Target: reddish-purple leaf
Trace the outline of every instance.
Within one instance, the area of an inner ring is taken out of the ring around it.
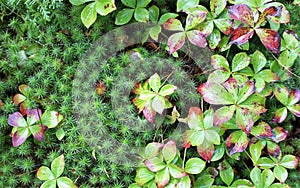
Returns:
[[[24,101],[26,98],[24,95],[20,94],[16,94],[13,98],[13,102],[16,106],[17,105]]]
[[[241,45],[247,42],[248,42],[249,39],[253,37],[254,31],[253,29],[246,27],[240,27],[234,30],[233,31],[230,35],[230,40],[229,44],[232,44]]]
[[[9,115],[8,120],[8,124],[15,127],[26,127],[27,125],[27,124],[24,118],[21,113],[17,112],[14,113]]]
[[[154,111],[152,107],[150,102],[147,102],[143,110],[144,117],[150,122],[154,124],[154,120],[156,112]]]
[[[278,109],[274,114],[273,120],[277,123],[281,123],[282,122],[286,119],[287,115],[288,111],[287,113],[287,108],[285,107]]]
[[[166,21],[163,25],[164,29],[172,31],[184,31],[184,30],[181,23],[178,19],[172,18],[170,18],[170,19]]]
[[[39,124],[40,125],[36,125],[32,126],[29,128],[32,134],[35,139],[41,142],[42,140],[43,142],[44,133],[47,129],[47,127],[43,125]]]
[[[254,26],[254,16],[252,11],[250,7],[244,4],[238,4],[229,7],[228,10],[230,17],[236,20],[238,20],[250,26]]]
[[[264,46],[273,53],[278,54],[279,54],[280,50],[280,36],[277,31],[270,29],[255,29],[256,32]]]
[[[20,128],[13,134],[12,139],[12,143],[14,147],[16,147],[20,145],[25,142],[25,141],[29,135],[29,130],[26,128]]]
[[[229,106],[225,106],[221,108],[220,108],[214,113],[214,117],[213,122],[214,120],[214,125],[220,125],[230,120],[232,117],[235,111],[235,106],[233,105]]]
[[[204,142],[202,142],[204,143],[199,146],[197,146],[197,150],[199,154],[204,160],[209,161],[210,161],[213,155],[214,151],[214,145],[212,143]]]
[[[281,142],[281,141],[285,140],[286,136],[287,138],[288,132],[286,130],[281,127],[277,127],[273,129],[273,135],[272,140],[276,142],[277,143]]]
[[[254,124],[254,122],[252,114],[250,113],[248,109],[237,108],[236,111],[236,122],[240,129],[246,133],[247,134],[249,134],[250,133],[252,128]]]
[[[291,106],[287,107],[291,113],[293,113],[295,116],[300,117],[300,104],[298,104]]]
[[[260,122],[257,126],[253,127],[251,131],[251,134],[256,137],[262,139],[269,138],[273,137],[273,133],[272,129],[268,124],[264,122]]]
[[[29,109],[30,109],[28,103],[27,105],[27,101],[23,101],[25,102],[21,103],[20,107],[20,111],[22,115],[26,115],[28,113]]]
[[[242,131],[236,131],[229,135],[229,136],[226,141],[226,145],[230,153],[230,155],[232,155],[236,153],[244,151],[247,148],[249,140],[248,142],[248,139],[247,134]]]
[[[289,95],[288,104],[290,106],[296,104],[300,99],[300,91],[299,89],[295,89],[291,91]]]
[[[195,45],[200,47],[201,48],[205,48],[207,45],[206,37],[199,31],[197,30],[191,30],[193,31],[189,31],[186,33],[188,38],[191,43]]]
[[[281,154],[281,150],[279,146],[279,145],[276,144],[276,143],[269,141],[267,143],[267,150],[269,154],[276,158],[280,156]]]
[[[185,36],[185,32],[178,32],[180,33],[176,33],[170,36],[168,39],[169,54],[172,54],[181,48],[184,44],[186,35]]]
[[[41,110],[39,109],[31,109],[33,110],[29,110],[27,114],[27,121],[28,125],[32,125],[37,122],[40,118],[42,114]]]

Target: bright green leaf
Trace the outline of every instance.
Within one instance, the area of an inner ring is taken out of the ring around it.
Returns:
[[[220,171],[220,176],[223,182],[229,186],[232,183],[234,176],[233,170],[229,163],[225,160],[221,163],[222,167]]]
[[[51,180],[55,179],[55,178],[52,172],[48,167],[43,166],[39,168],[37,172],[37,175],[38,179],[43,180]]]
[[[112,0],[102,0],[100,1],[96,1],[96,10],[100,15],[105,16],[110,13],[114,11],[115,9],[116,11],[116,7],[114,2],[116,1]]]
[[[56,136],[58,140],[62,140],[64,137],[65,136],[65,132],[63,128],[61,128],[56,131]]]
[[[48,180],[42,184],[40,188],[56,188],[56,180]]]
[[[275,166],[274,170],[273,170],[274,172],[274,176],[282,183],[286,181],[284,180],[286,180],[288,176],[288,172],[287,171],[284,167],[280,166]]]
[[[63,173],[65,164],[64,159],[64,155],[61,155],[55,159],[54,160],[51,164],[51,171],[52,171],[55,178],[58,178]]]
[[[157,6],[153,5],[149,8],[149,17],[150,21],[154,22],[158,22],[159,14],[159,8]]]
[[[184,11],[188,9],[189,8],[194,7],[199,4],[199,0],[177,0],[177,12]]]
[[[235,72],[243,69],[248,66],[250,62],[250,58],[249,57],[245,52],[241,52],[241,53],[236,54],[233,59],[232,62],[232,71]]]
[[[170,84],[166,84],[168,85],[165,85],[160,89],[159,94],[162,96],[166,96],[171,94],[175,92],[174,91],[178,88],[175,86]]]
[[[139,185],[143,185],[147,183],[155,177],[153,176],[155,176],[153,172],[150,171],[146,168],[138,168],[136,172],[136,175],[135,180]]]
[[[191,158],[186,162],[185,167],[185,171],[190,174],[198,174],[204,170],[206,163],[202,159],[198,158]]]
[[[121,0],[123,4],[129,7],[134,8],[136,7],[136,0]]]
[[[130,9],[126,8],[124,9],[119,12],[118,13],[116,17],[115,24],[118,25],[123,25],[129,22],[131,19],[133,15],[134,11],[134,9]]]
[[[71,4],[76,5],[81,5],[87,2],[94,1],[92,0],[69,0]]]
[[[136,8],[134,13],[134,17],[136,21],[140,22],[144,22],[145,23],[149,21],[149,12],[144,8]]]
[[[85,7],[81,13],[81,19],[83,23],[85,26],[85,27],[89,28],[96,20],[97,16],[97,12],[95,7],[96,3],[96,2],[92,3],[91,3]]]
[[[72,180],[66,177],[62,177],[57,179],[57,184],[59,188],[77,188],[77,187],[73,182]]]

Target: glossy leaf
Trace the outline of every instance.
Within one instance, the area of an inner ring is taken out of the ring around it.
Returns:
[[[221,163],[220,164],[220,176],[223,182],[229,186],[232,182],[234,177],[234,173],[232,168],[229,163],[225,160]]]
[[[255,167],[251,170],[250,175],[250,177],[252,181],[254,184],[255,185],[258,187],[262,187],[263,186],[262,183],[261,170],[259,168]]]
[[[185,171],[190,174],[198,174],[204,170],[206,162],[204,161],[199,158],[192,158],[188,159],[188,160],[185,165]]]
[[[238,20],[250,26],[254,26],[254,16],[252,11],[250,7],[244,4],[238,4],[229,7],[228,10],[230,17],[236,20]]]
[[[274,175],[276,178],[277,179],[282,183],[286,181],[284,180],[286,180],[288,176],[288,172],[287,171],[284,167],[280,166],[275,166],[274,170],[272,171],[274,171]]]
[[[164,85],[161,89],[160,88],[159,94],[163,96],[166,96],[171,94],[174,93],[177,88],[176,86],[169,84]]]
[[[251,131],[254,124],[253,115],[246,109],[237,108],[236,111],[236,122],[240,129],[246,133],[247,134],[249,134]]]
[[[284,85],[280,84],[276,84],[274,89],[273,91],[275,96],[278,101],[280,101],[283,105],[288,106],[289,96],[289,92],[288,90]]]
[[[248,42],[249,39],[253,37],[254,31],[253,29],[246,27],[240,27],[236,29],[231,33],[230,37],[230,41],[229,44],[243,45],[244,44],[247,42]]]
[[[220,125],[230,120],[232,117],[235,111],[235,106],[233,105],[229,106],[225,106],[217,110],[214,115],[214,124],[216,125]]]
[[[267,169],[263,170],[263,171],[261,175],[262,177],[262,182],[264,182],[264,186],[267,187],[268,187],[274,182],[275,178],[273,173],[270,169]]]
[[[16,105],[18,105],[27,99],[26,98],[24,95],[20,94],[16,94],[13,98],[13,103]]]
[[[166,168],[160,171],[155,174],[155,182],[156,182],[158,187],[163,187],[168,184],[170,180],[170,176],[168,168]]]
[[[153,172],[157,172],[166,167],[165,163],[162,161],[163,160],[157,157],[155,157],[150,159],[149,159],[144,162],[144,163],[149,170]]]
[[[287,107],[291,113],[293,113],[295,116],[300,117],[300,104],[295,104],[297,105],[289,106]]]
[[[166,30],[175,31],[184,31],[183,27],[181,23],[178,19],[172,18],[168,19],[163,25],[163,26]]]
[[[261,155],[261,152],[263,148],[262,142],[260,141],[256,142],[258,143],[252,144],[250,146],[250,154],[252,159],[254,163],[255,164],[256,164]]]
[[[60,156],[53,160],[53,162],[51,164],[51,171],[52,171],[55,178],[58,178],[63,173],[65,164],[64,160],[64,156],[62,155],[60,155]]]
[[[279,146],[280,145],[278,145],[275,143],[271,141],[268,141],[267,144],[267,150],[269,154],[276,158],[280,157],[281,155],[281,150]]]
[[[186,174],[183,169],[173,164],[169,164],[168,166],[170,174],[173,178],[181,178],[185,176],[186,176]]]
[[[259,166],[263,169],[268,169],[273,168],[276,164],[274,161],[269,158],[265,157],[261,157],[263,158],[260,158],[257,162]]]
[[[254,68],[255,73],[257,73],[263,69],[261,68],[264,68],[267,62],[267,61],[263,53],[257,50],[256,50],[251,57],[251,63],[253,66],[253,70]]]
[[[137,2],[136,7],[143,7],[143,8],[147,6],[151,1],[152,0],[136,0]]]
[[[161,25],[168,21],[169,19],[173,18],[173,19],[177,17],[178,15],[179,14],[171,13],[167,13],[163,14],[160,18],[158,22],[159,25]]]
[[[135,180],[138,184],[142,186],[143,185],[147,183],[151,180],[154,179],[155,175],[154,173],[150,171],[146,168],[138,168],[136,172],[136,175]]]
[[[213,82],[221,84],[222,83],[226,81],[227,81],[230,76],[230,72],[229,72],[222,70],[215,70],[214,72],[210,73],[208,78],[207,82]]]
[[[129,22],[131,19],[134,13],[134,9],[130,9],[126,8],[118,12],[118,14],[116,16],[115,24],[118,25],[123,25]]]
[[[280,46],[280,36],[277,32],[277,31],[270,29],[255,29],[256,32],[264,46],[273,53],[278,54],[279,54]]]
[[[156,5],[152,5],[149,9],[149,17],[150,21],[154,22],[158,22],[159,14],[159,9]]]
[[[55,178],[52,172],[48,167],[43,166],[39,168],[37,172],[37,175],[38,179],[43,180],[51,180],[55,179]]]
[[[147,144],[147,146],[145,148],[145,156],[148,160],[149,159],[153,157],[157,156],[157,155],[162,147],[163,147],[163,144],[155,142]]]
[[[205,37],[200,31],[196,30],[191,30],[193,31],[188,31],[186,34],[190,42],[195,45],[200,47],[201,48],[205,48],[207,46],[207,42]]]
[[[207,82],[202,84],[198,87],[198,90],[205,101],[211,104],[219,105],[226,104],[232,104],[234,103],[234,99],[232,95],[220,84],[215,83],[211,83]]]
[[[59,188],[77,188],[77,187],[73,182],[72,180],[66,177],[62,177],[57,179],[57,184]]]
[[[40,188],[56,188],[56,180],[48,180],[46,181],[42,184]]]
[[[221,40],[221,34],[219,30],[218,29],[214,29],[212,33],[209,35],[207,39],[209,44],[210,49],[215,49],[218,45]]]
[[[220,55],[216,54],[212,56],[211,59],[211,63],[215,70],[216,69],[220,69],[226,71],[228,71],[229,73],[230,69],[229,64],[226,59],[226,58]]]
[[[128,7],[135,8],[136,6],[136,0],[121,0],[123,4],[127,6]]]
[[[197,151],[198,153],[204,160],[209,161],[210,161],[213,155],[214,151],[214,147],[213,143],[205,140],[203,143],[197,146]]]
[[[239,53],[235,55],[232,61],[232,71],[235,72],[236,72],[243,69],[249,65],[250,63],[250,57],[244,52],[240,53]]]
[[[176,143],[174,141],[170,141],[166,143],[162,149],[162,153],[165,160],[168,164],[172,162],[176,155],[176,151],[177,151],[176,147]]]
[[[187,10],[187,9],[195,6],[199,4],[199,0],[177,0],[177,12],[183,11]]]
[[[41,119],[41,123],[49,128],[51,128],[56,127],[62,120],[63,118],[64,117],[57,112],[55,111],[50,111],[46,110],[42,116]]]
[[[21,127],[23,128],[18,128],[16,132],[12,135],[12,143],[14,147],[16,147],[20,145],[25,142],[25,141],[30,135],[29,129],[27,128],[25,128]]]
[[[136,21],[140,22],[144,22],[145,23],[149,21],[149,11],[148,13],[147,9],[143,8],[136,8],[134,13],[134,17]]]
[[[226,145],[230,153],[230,155],[232,155],[236,153],[244,151],[247,148],[248,144],[248,139],[247,134],[242,131],[236,131],[229,135],[229,136],[226,140]]]
[[[227,0],[214,0],[210,1],[210,9],[212,13],[213,11],[215,18],[218,15],[224,10],[226,6]]]
[[[79,5],[83,4],[87,2],[94,1],[92,0],[70,0],[70,3],[74,5]]]
[[[290,106],[291,106],[297,103],[300,99],[300,91],[299,89],[295,89],[291,91],[288,98],[288,102],[287,105]]]
[[[114,11],[115,9],[116,11],[115,1],[113,0],[102,0],[100,1],[96,1],[96,10],[100,15],[105,16],[110,13]]]
[[[47,127],[43,125],[39,124],[38,125],[34,125],[29,127],[29,129],[31,133],[35,139],[41,142],[42,141],[43,141],[45,130],[46,132]]]
[[[277,143],[281,142],[281,141],[285,140],[285,139],[287,136],[288,132],[281,127],[277,127],[273,129],[273,131],[274,137],[273,135],[272,140],[276,142]]]
[[[81,19],[83,23],[85,26],[85,27],[89,28],[96,20],[97,16],[96,7],[96,2],[92,3],[91,3],[86,6],[81,13]]]
[[[271,127],[266,123],[264,122],[260,122],[258,125],[253,127],[251,131],[251,134],[256,137],[260,139],[271,138],[273,135],[273,131]]]
[[[288,108],[284,107],[279,109],[274,113],[274,118],[272,119],[274,119],[276,123],[281,123],[286,119],[287,115],[288,111],[287,113],[287,109]]]
[[[65,132],[63,128],[61,128],[56,131],[56,135],[57,139],[61,141],[64,137],[65,136]]]
[[[296,157],[293,155],[286,155],[281,159],[280,164],[280,165],[284,167],[289,169],[293,169],[297,167],[298,163],[298,161],[297,157]]]

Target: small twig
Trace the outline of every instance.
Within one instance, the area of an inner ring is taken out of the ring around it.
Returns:
[[[184,170],[185,159],[186,161],[186,156],[187,148],[185,148],[184,151],[183,162],[182,167]]]
[[[291,74],[298,78],[300,78],[300,76],[299,76],[295,74],[291,71],[284,65],[278,60],[279,59],[275,57],[274,54],[272,54],[273,58],[287,71]]]

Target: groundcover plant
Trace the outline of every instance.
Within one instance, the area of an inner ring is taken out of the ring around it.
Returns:
[[[9,0],[0,2],[1,18],[0,54],[0,187],[37,187],[50,188],[86,187],[129,188],[150,187],[182,188],[195,187],[240,187],[273,188],[300,187],[300,168],[298,162],[300,155],[300,57],[300,45],[298,37],[300,33],[300,1],[243,0],[120,0],[40,0]],[[84,70],[100,59],[93,55],[85,56],[90,48],[96,49],[96,54],[101,57],[115,50],[97,73],[86,74]],[[144,23],[146,28],[142,34],[137,28],[133,33],[140,41],[133,45],[123,46],[134,39],[123,33],[122,26],[137,23]],[[203,53],[203,49],[207,50],[209,58],[205,67],[198,63],[205,59],[194,59],[194,55]],[[78,96],[86,97],[95,107],[96,118],[90,114],[91,104],[87,103],[81,106]],[[84,77],[95,84],[91,85],[79,82],[75,77]],[[118,117],[121,112],[130,116],[130,127],[126,121],[126,117]],[[115,101],[127,102],[125,106],[114,106]],[[114,30],[114,38],[101,37]],[[86,87],[92,87],[92,92],[82,93]],[[112,138],[97,136],[104,132]],[[74,109],[80,109],[80,120]],[[122,158],[135,159],[132,163]],[[131,91],[125,97],[124,90]],[[136,80],[131,80],[131,74],[135,76]],[[89,121],[97,125],[92,128]],[[84,87],[75,89],[80,84]]]

